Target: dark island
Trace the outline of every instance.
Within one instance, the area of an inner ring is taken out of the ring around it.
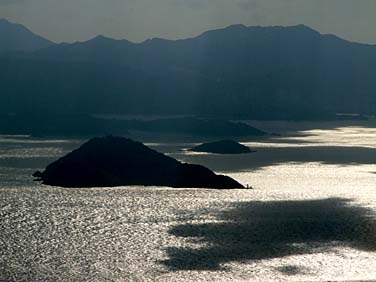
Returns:
[[[239,154],[250,153],[255,152],[248,147],[240,144],[232,140],[221,140],[223,141],[218,141],[209,143],[205,143],[195,147],[191,148],[190,151],[199,152],[203,152],[219,154]]]
[[[33,175],[44,184],[69,188],[90,187],[107,187],[141,185],[146,186],[163,186],[176,187],[230,189],[244,188],[241,184],[229,177],[221,175],[217,175],[206,167],[198,165],[182,163],[172,158],[151,149],[139,142],[136,142],[126,138],[107,136],[109,137],[93,138],[79,148],[47,166],[44,172],[37,172]]]

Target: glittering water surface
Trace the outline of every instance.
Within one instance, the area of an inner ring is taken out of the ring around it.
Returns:
[[[0,281],[322,281],[371,280],[376,278],[376,127],[370,122],[350,123],[257,123],[258,127],[283,134],[264,140],[244,140],[243,144],[255,149],[257,153],[233,156],[189,153],[183,150],[195,144],[173,143],[148,145],[183,161],[203,164],[216,171],[232,176],[242,183],[251,185],[254,189],[221,191],[201,189],[175,189],[159,187],[127,187],[103,189],[65,189],[44,187],[32,181],[30,174],[80,145],[83,140],[69,140],[37,139],[25,136],[0,136]]]

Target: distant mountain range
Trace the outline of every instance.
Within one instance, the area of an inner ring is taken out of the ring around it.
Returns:
[[[206,32],[194,38],[173,41],[155,38],[138,43],[99,36],[84,42],[56,44],[33,34],[24,27],[0,21],[0,42],[7,42],[0,48],[0,113],[54,112],[79,114],[94,113],[161,115],[184,114],[242,117],[257,119],[327,119],[339,112],[376,115],[376,46],[349,42],[332,35],[323,35],[312,29],[303,25],[287,27],[249,27],[238,25]],[[12,41],[8,38],[19,38]]]

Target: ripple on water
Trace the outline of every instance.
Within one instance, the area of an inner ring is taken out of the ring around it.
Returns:
[[[298,140],[272,140],[244,142],[253,147],[266,148],[257,153],[246,156],[233,157],[205,155],[187,155],[181,150],[190,144],[172,145],[170,152],[166,143],[162,145],[166,152],[183,160],[193,160],[215,169],[221,161],[235,167],[222,171],[245,184],[250,183],[255,189],[222,191],[213,190],[128,187],[105,189],[71,189],[49,188],[32,182],[29,176],[35,168],[43,168],[50,160],[78,145],[74,140],[54,143],[26,142],[28,137],[12,144],[0,145],[0,155],[10,155],[14,161],[0,160],[0,281],[305,281],[368,280],[376,278],[375,223],[376,196],[374,192],[376,180],[376,166],[367,159],[358,157],[355,163],[343,159],[340,152],[334,155],[323,148],[332,147],[353,147],[356,156],[359,148],[367,148],[367,155],[374,153],[370,148],[376,148],[375,130],[366,126],[348,127],[312,129],[299,132]],[[283,149],[285,145],[296,143],[301,148],[322,147],[320,158],[307,158],[307,150],[298,150],[299,158],[292,158],[289,151],[276,151],[280,156],[277,160],[267,152],[267,148]],[[268,160],[248,166],[259,158]],[[31,155],[27,162],[23,156],[28,151]]]

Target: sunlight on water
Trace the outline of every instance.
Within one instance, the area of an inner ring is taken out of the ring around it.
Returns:
[[[199,189],[175,189],[159,187],[129,187],[105,189],[65,189],[44,187],[32,181],[31,174],[79,145],[80,140],[44,140],[23,136],[0,136],[0,281],[335,281],[376,279],[376,129],[365,124],[349,127],[336,127],[318,123],[311,128],[284,131],[276,127],[282,135],[263,140],[247,140],[242,143],[256,149],[257,153],[233,156],[193,154],[183,150],[195,144],[163,144],[153,143],[149,145],[183,161],[200,163],[252,186],[253,190],[235,190],[223,191]]]
[[[349,127],[345,128],[337,128],[329,130],[312,130],[300,131],[300,136],[277,137],[272,140],[273,142],[244,142],[247,146],[268,147],[293,147],[316,146],[316,147],[323,146],[338,146],[351,147],[356,146],[368,148],[375,148],[375,142],[373,139],[376,135],[376,129],[367,128],[366,130],[360,127]]]

